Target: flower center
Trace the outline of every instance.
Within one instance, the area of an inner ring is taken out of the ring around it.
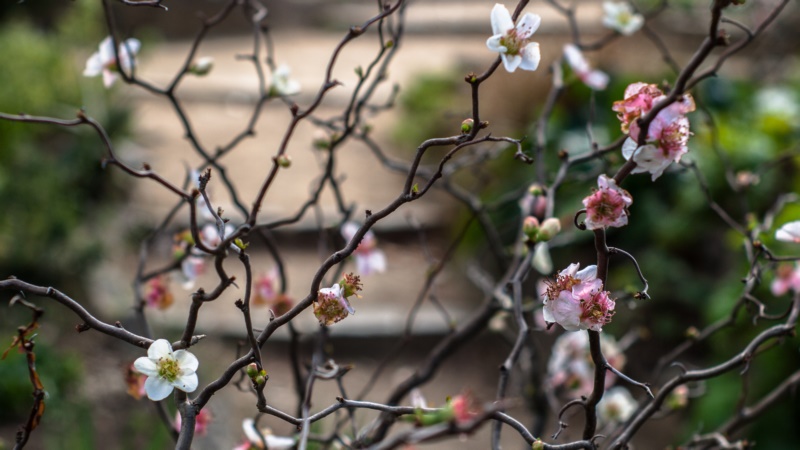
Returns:
[[[628,24],[631,21],[632,15],[630,12],[626,11],[620,13],[617,17],[619,23],[624,26]]]
[[[172,358],[164,357],[159,360],[158,365],[158,376],[170,382],[174,382],[180,374],[181,370],[178,363],[176,359]]]
[[[517,34],[516,29],[510,29],[507,34],[500,39],[500,44],[506,48],[506,54],[511,55],[518,55],[522,47],[526,44],[525,40],[519,38]]]

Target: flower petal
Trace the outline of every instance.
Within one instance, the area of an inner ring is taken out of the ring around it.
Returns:
[[[500,44],[503,35],[498,34],[488,38],[486,43],[488,48],[492,51],[500,53],[506,53],[508,48]]]
[[[184,371],[188,371],[195,372],[199,366],[199,362],[197,358],[191,353],[185,350],[178,350],[174,352],[174,356],[178,363],[180,367]]]
[[[154,361],[148,357],[140,357],[135,360],[133,364],[136,370],[145,375],[153,377],[158,375],[158,369]]]
[[[106,88],[110,88],[115,82],[117,78],[117,74],[114,72],[108,69],[103,69],[102,73],[103,77],[103,81],[104,85]]]
[[[541,56],[539,46],[539,44],[535,42],[529,42],[521,51],[522,55],[522,59],[519,65],[520,69],[526,70],[533,71],[537,69],[540,62]]]
[[[491,22],[493,35],[503,35],[515,27],[510,13],[504,5],[496,3],[491,12]]]
[[[522,62],[522,56],[518,55],[514,55],[512,56],[505,53],[501,53],[501,58],[505,68],[508,72],[512,73],[519,67]]]
[[[114,51],[113,42],[111,36],[107,36],[99,45],[99,55],[103,65],[116,59]]]
[[[185,392],[192,392],[196,390],[199,382],[198,377],[196,373],[192,372],[192,373],[183,374],[176,379],[171,385]]]
[[[527,13],[517,22],[516,28],[517,34],[520,39],[527,39],[533,34],[537,31],[541,23],[541,18],[539,15]]]
[[[145,390],[149,399],[156,401],[162,400],[168,396],[173,390],[173,385],[162,378],[154,376],[149,376],[145,382]]]
[[[172,348],[170,343],[165,339],[158,339],[152,343],[148,349],[148,357],[153,360],[156,361],[161,358],[172,354]]]
[[[100,54],[97,52],[90,56],[86,63],[86,66],[83,75],[89,77],[100,75],[103,69],[103,63],[101,59]]]
[[[787,242],[800,243],[800,221],[793,221],[783,225],[776,231],[775,236],[777,240]]]

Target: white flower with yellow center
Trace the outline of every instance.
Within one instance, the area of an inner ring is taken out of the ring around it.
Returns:
[[[117,52],[115,53],[112,38],[108,35],[100,44],[97,52],[91,55],[87,61],[83,76],[92,77],[102,74],[104,85],[107,89],[115,82],[118,77],[118,71],[123,70],[128,74],[135,64],[135,56],[139,51],[141,44],[139,40],[132,38],[120,43]],[[119,62],[117,59],[117,53],[119,56]]]
[[[605,1],[603,4],[605,15],[603,19],[603,25],[609,28],[618,31],[621,35],[629,36],[639,30],[644,25],[644,17],[640,14],[636,13],[628,2]]]
[[[198,378],[196,373],[199,363],[196,357],[191,353],[185,350],[173,351],[170,343],[164,339],[159,339],[152,343],[148,350],[148,356],[138,358],[134,363],[135,369],[148,377],[144,385],[147,397],[156,402],[165,398],[176,388],[185,392],[194,392],[198,385]]]
[[[491,21],[493,36],[487,40],[487,47],[492,51],[500,53],[504,66],[508,72],[513,72],[518,68],[532,71],[537,69],[541,58],[539,44],[529,40],[538,28],[541,22],[541,17],[527,12],[515,25],[507,8],[501,4],[496,4],[491,13]]]

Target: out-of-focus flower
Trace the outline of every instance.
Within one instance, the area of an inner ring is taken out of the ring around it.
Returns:
[[[800,243],[800,221],[793,221],[787,223],[783,225],[777,230],[775,234],[775,238],[780,241],[796,243]]]
[[[541,217],[545,215],[547,204],[547,198],[543,187],[537,183],[535,183],[530,185],[528,189],[519,202],[522,217],[530,215]]]
[[[667,397],[665,401],[665,405],[671,410],[683,409],[688,405],[689,393],[689,388],[684,384],[676,387]]]
[[[208,428],[210,424],[213,419],[213,417],[208,408],[204,408],[199,411],[195,417],[195,434],[202,436],[206,435]],[[179,412],[176,412],[176,416],[174,422],[174,426],[175,430],[180,432],[182,423],[182,418]]]
[[[196,373],[199,363],[196,357],[191,353],[185,350],[173,351],[170,343],[164,339],[158,339],[152,343],[148,349],[148,356],[135,359],[134,366],[137,370],[148,377],[145,383],[145,388],[148,398],[156,402],[165,398],[176,388],[185,392],[192,392],[198,387],[198,378]]]
[[[145,287],[145,301],[148,306],[163,310],[172,305],[174,301],[174,297],[170,291],[168,279],[165,275],[159,275],[149,280]]]
[[[586,208],[587,212],[587,217],[585,221],[586,227],[591,230],[609,227],[620,227],[628,224],[628,209],[633,201],[631,195],[624,189],[618,187],[615,180],[607,177],[603,174],[598,177],[598,188],[593,194],[583,199],[583,204]]]
[[[184,289],[191,289],[193,288],[197,278],[205,271],[205,260],[203,256],[191,254],[181,262],[181,269],[184,279],[184,281],[182,285]]]
[[[377,248],[377,240],[373,232],[367,231],[353,254],[355,258],[358,273],[365,276],[375,272],[382,273],[386,271],[386,259],[385,254],[381,250]],[[347,222],[342,225],[341,232],[343,238],[349,242],[354,238],[360,226],[353,222]]]
[[[127,393],[137,401],[145,395],[145,386],[146,376],[137,371],[133,364],[130,364],[125,370],[125,381],[127,388]]]
[[[568,331],[574,331],[590,329],[596,331],[602,331],[602,326],[610,322],[615,306],[615,302],[603,288],[602,281],[596,278],[596,266],[592,265],[578,272],[579,264],[573,263],[558,274],[556,280],[548,282],[548,288],[545,295],[543,311],[545,320],[549,323],[557,323]]]
[[[462,424],[467,423],[474,419],[481,411],[482,408],[477,403],[472,393],[468,391],[454,397],[449,401],[448,406],[452,411],[454,421],[458,424]]]
[[[222,241],[222,236],[220,236],[219,230],[215,224],[208,223],[200,231],[200,239],[206,247],[213,249],[220,245]],[[235,230],[230,224],[225,224],[223,232],[225,237],[229,236]]]
[[[779,266],[776,272],[776,277],[773,281],[770,286],[772,294],[776,296],[782,296],[791,290],[792,292],[796,293],[800,292],[800,266],[796,263],[793,265],[787,264],[783,264]]]
[[[537,69],[541,58],[539,44],[530,40],[531,37],[538,28],[541,22],[541,17],[527,12],[515,25],[507,8],[501,4],[495,4],[491,13],[491,21],[493,36],[487,40],[487,47],[492,51],[500,53],[503,64],[508,72],[513,72],[518,68],[532,71]]]
[[[92,77],[102,74],[104,85],[107,89],[116,81],[120,68],[126,72],[129,72],[135,64],[135,56],[139,51],[141,44],[139,40],[132,38],[120,43],[118,50],[120,60],[117,61],[111,36],[108,36],[100,43],[98,51],[91,55],[87,61],[83,76]]]
[[[790,122],[796,123],[800,116],[800,104],[798,101],[798,97],[794,90],[784,86],[773,86],[759,90],[755,96],[754,102],[756,113],[762,116],[772,116]]]
[[[269,428],[263,428],[257,432],[255,426],[255,422],[249,418],[243,421],[242,427],[247,440],[232,450],[257,450],[264,449],[266,443],[266,448],[272,450],[293,449],[296,443],[296,439],[290,437],[274,436]]]
[[[272,308],[276,316],[281,316],[290,310],[293,306],[293,302],[291,298],[285,294],[278,291],[278,271],[274,268],[268,272],[257,277],[254,281],[253,292],[253,305],[257,306],[266,305]]]
[[[298,94],[301,89],[300,83],[291,78],[291,68],[285,64],[281,64],[273,71],[271,81],[270,90],[270,94],[276,96],[288,96]]]
[[[624,35],[629,36],[639,30],[644,25],[644,17],[640,14],[636,13],[628,2],[624,1],[619,2],[613,1],[605,1],[603,4],[605,15],[603,19],[603,25],[611,29],[615,30]]]
[[[631,173],[651,172],[652,180],[656,180],[672,162],[677,162],[689,150],[687,145],[690,134],[689,121],[685,114],[695,110],[695,104],[691,94],[685,94],[676,101],[660,111],[649,125],[645,139],[645,145],[639,146],[637,142],[640,134],[640,130],[637,119],[651,110],[653,106],[666,98],[656,86],[643,83],[633,83],[626,88],[624,100],[615,102],[612,108],[618,114],[622,130],[629,133],[629,138],[623,143],[622,154],[628,160],[633,159],[637,164]]]
[[[597,407],[597,411],[599,420],[606,424],[613,424],[625,422],[636,411],[637,403],[626,388],[619,386],[614,386],[606,392]]]
[[[548,365],[548,386],[566,391],[569,396],[575,397],[589,394],[593,390],[594,368],[590,352],[588,335],[584,333],[563,333],[554,343]],[[622,370],[627,360],[612,336],[600,334],[601,350],[609,363],[618,370]],[[606,387],[610,387],[615,382],[616,376],[609,371],[606,376]]]
[[[560,221],[556,218],[547,218],[541,225],[534,216],[528,216],[523,221],[523,233],[532,243],[549,241],[559,233],[561,229]]]
[[[198,59],[192,63],[188,70],[191,73],[198,76],[204,76],[208,74],[212,70],[214,63],[214,58],[206,56]]]
[[[568,44],[564,46],[564,55],[567,62],[577,77],[592,90],[604,90],[607,86],[609,81],[609,77],[605,72],[598,70],[593,70],[578,47],[573,44]]]

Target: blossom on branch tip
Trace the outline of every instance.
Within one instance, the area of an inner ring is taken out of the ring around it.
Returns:
[[[232,450],[241,450],[264,449],[266,443],[266,448],[272,450],[293,449],[297,441],[293,438],[273,435],[269,428],[264,428],[260,430],[256,429],[253,419],[248,418],[243,421],[242,427],[247,440]]]
[[[365,276],[375,272],[382,273],[386,271],[386,258],[384,252],[377,248],[377,240],[373,232],[368,230],[353,253],[355,259],[358,273]],[[360,227],[354,222],[347,222],[342,225],[341,232],[344,239],[349,243],[355,236]]]
[[[618,187],[615,180],[603,174],[598,177],[598,189],[591,195],[582,200],[587,212],[587,217],[585,221],[586,227],[591,230],[609,227],[620,227],[628,224],[628,209],[631,205],[633,201],[631,195],[624,189]]]
[[[776,231],[775,236],[777,240],[785,242],[800,243],[800,221],[792,221],[794,222],[789,222],[783,225]]]
[[[578,47],[573,44],[566,44],[564,47],[564,56],[566,61],[576,75],[585,85],[594,90],[604,90],[607,86],[609,81],[609,77],[605,72],[598,70],[593,70]]]
[[[170,343],[164,339],[158,339],[151,344],[147,352],[148,356],[136,359],[134,363],[135,369],[148,377],[145,383],[145,390],[149,399],[156,401],[166,398],[175,387],[185,392],[193,392],[198,387],[198,378],[196,373],[199,363],[196,357],[191,353],[185,350],[173,351]]]
[[[578,272],[579,264],[573,263],[558,274],[556,280],[550,280],[545,295],[543,312],[546,322],[559,324],[567,331],[589,330],[602,331],[602,326],[610,322],[616,302],[609,296],[609,292],[603,290],[603,282],[596,277],[597,266],[591,265]]]
[[[354,310],[347,299],[343,295],[343,290],[339,284],[335,284],[329,288],[323,288],[318,291],[317,299],[313,304],[313,311],[315,315],[320,323],[327,326],[338,322],[344,319],[350,314],[356,314]]]
[[[630,393],[626,388],[620,386],[616,386],[606,391],[597,407],[598,419],[606,424],[615,424],[624,422],[629,419],[636,410],[637,404]]]
[[[508,9],[503,4],[495,4],[491,13],[491,21],[493,36],[487,40],[487,47],[492,51],[500,53],[503,64],[508,72],[513,72],[518,68],[532,71],[537,69],[541,58],[539,44],[529,40],[538,28],[541,22],[541,17],[527,12],[515,25]]]
[[[781,264],[776,271],[776,277],[771,283],[770,288],[773,295],[777,296],[781,296],[790,291],[796,293],[800,292],[800,266],[796,262],[794,265],[786,264]]]
[[[603,4],[605,15],[603,19],[603,25],[620,33],[626,36],[630,36],[641,28],[644,24],[644,17],[634,11],[632,6],[626,1],[605,1]]]
[[[83,76],[92,77],[102,74],[104,85],[108,89],[117,79],[119,70],[129,72],[135,64],[135,56],[139,51],[141,44],[139,40],[132,38],[120,43],[117,52],[121,60],[117,61],[112,38],[108,36],[100,43],[98,51],[91,55],[87,61]]]
[[[291,68],[285,64],[280,64],[272,73],[270,88],[270,94],[274,96],[288,96],[298,94],[301,89],[300,83],[291,78]]]

